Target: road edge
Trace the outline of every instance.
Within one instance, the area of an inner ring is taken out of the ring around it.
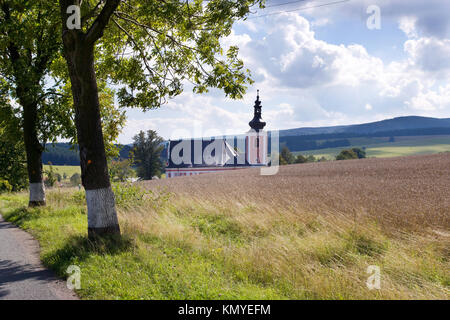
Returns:
[[[12,223],[5,220],[0,213],[0,222],[8,224],[12,226],[11,231],[19,244],[27,255],[28,260],[34,265],[40,269],[47,271],[52,279],[48,284],[49,289],[61,300],[80,300],[79,296],[73,291],[68,289],[65,281],[57,276],[52,270],[45,267],[42,262],[40,258],[41,247],[38,240],[36,239],[29,233]]]

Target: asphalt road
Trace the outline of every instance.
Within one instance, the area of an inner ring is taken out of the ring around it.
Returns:
[[[0,214],[0,300],[72,300],[77,299],[76,295],[66,287],[66,283],[56,278],[52,272],[44,268],[39,259],[39,246],[36,240],[32,238],[29,234],[9,223],[5,222]]]

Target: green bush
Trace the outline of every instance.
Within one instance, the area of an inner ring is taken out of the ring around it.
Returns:
[[[356,152],[356,154],[359,159],[366,158],[366,151],[364,149],[358,148],[353,148],[351,149],[355,154]]]
[[[13,188],[7,180],[0,179],[0,193],[9,192],[11,192]]]
[[[49,162],[48,165],[49,165],[48,170],[44,170],[45,175],[46,173],[46,178],[44,181],[45,185],[49,187],[53,187],[57,180],[57,172],[56,174],[53,170],[53,167],[51,162]]]
[[[78,173],[74,173],[76,174],[73,174],[70,178],[71,183],[73,186],[77,186],[81,184],[81,175]]]
[[[349,149],[350,150],[342,150],[339,155],[336,156],[336,160],[343,160],[358,159],[358,156],[353,150]]]

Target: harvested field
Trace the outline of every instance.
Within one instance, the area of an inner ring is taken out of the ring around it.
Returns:
[[[152,181],[143,183],[147,188],[162,188],[173,193],[179,198],[193,198],[199,201],[211,201],[223,207],[255,206],[262,212],[286,212],[299,213],[304,212],[322,214],[338,214],[358,218],[373,218],[387,229],[401,230],[406,229],[423,229],[431,227],[449,230],[450,224],[450,152],[436,155],[402,157],[385,159],[371,159],[328,162],[281,166],[278,174],[273,176],[261,176],[259,169],[247,169],[230,172]]]

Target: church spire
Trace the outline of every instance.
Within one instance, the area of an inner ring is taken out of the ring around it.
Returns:
[[[264,128],[266,124],[265,122],[261,121],[262,119],[261,111],[262,107],[261,102],[259,96],[259,90],[257,90],[257,100],[255,101],[254,110],[254,115],[253,119],[249,122],[250,127],[254,130],[258,132]]]

